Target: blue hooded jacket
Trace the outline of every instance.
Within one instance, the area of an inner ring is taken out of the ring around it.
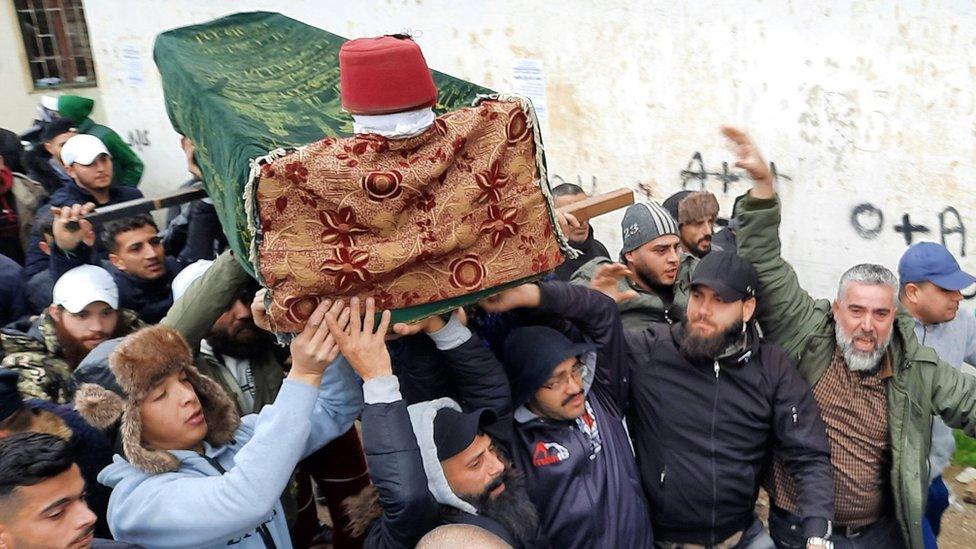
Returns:
[[[108,508],[108,523],[115,538],[153,548],[201,548],[233,546],[239,548],[292,547],[285,516],[279,498],[286,488],[297,462],[349,430],[363,409],[361,382],[341,356],[326,369],[319,390],[301,382],[285,380],[275,401],[259,413],[245,416],[231,443],[215,448],[204,442],[204,455],[191,451],[171,451],[180,461],[179,471],[153,475],[136,468],[119,455],[99,474],[98,481],[113,489]]]

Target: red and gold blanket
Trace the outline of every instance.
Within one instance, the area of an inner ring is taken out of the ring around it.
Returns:
[[[542,274],[561,264],[564,257],[553,219],[537,125],[530,103],[522,99],[495,98],[436,118],[434,125],[419,136],[392,140],[373,134],[325,139],[290,152],[277,151],[257,162],[252,172],[250,209],[257,234],[252,251],[263,283],[270,289],[269,315],[276,332],[298,332],[321,298],[375,297],[383,309],[415,309],[405,320],[436,312],[437,304],[457,306],[458,296],[485,297],[495,288]]]

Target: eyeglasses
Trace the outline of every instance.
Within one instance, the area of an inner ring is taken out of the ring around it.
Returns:
[[[569,382],[570,376],[579,380],[581,384],[583,379],[588,375],[588,368],[584,363],[577,361],[573,366],[569,373],[565,373],[557,377],[551,378],[550,381],[542,385],[542,388],[551,390],[560,391],[565,388],[566,384]]]

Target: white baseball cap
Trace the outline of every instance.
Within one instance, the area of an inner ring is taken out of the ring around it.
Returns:
[[[82,265],[69,270],[58,279],[53,288],[53,304],[60,306],[72,313],[78,313],[90,304],[96,302],[104,302],[114,309],[118,309],[118,288],[111,274],[103,268],[92,265]]]
[[[105,154],[111,157],[111,155],[101,140],[94,136],[86,134],[78,134],[68,139],[61,148],[61,158],[63,166],[69,166],[75,163],[86,165],[92,164],[99,155]]]
[[[200,259],[184,268],[181,272],[174,277],[171,284],[171,288],[174,302],[180,299],[185,293],[189,287],[207,271],[214,262],[211,260]]]

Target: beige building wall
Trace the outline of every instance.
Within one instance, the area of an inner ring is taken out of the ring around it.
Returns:
[[[105,119],[105,112],[101,100],[101,93],[99,87],[76,87],[61,89],[51,89],[35,91],[27,63],[26,53],[13,2],[3,0],[0,4],[0,127],[19,133],[29,128],[37,113],[36,107],[40,100],[40,96],[45,94],[54,95],[68,93],[93,98],[96,102],[92,118],[101,121]],[[97,54],[94,61],[98,65]]]
[[[495,0],[293,0],[288,2],[249,0],[86,0],[92,45],[109,124],[125,137],[132,131],[147,138],[140,152],[146,164],[143,188],[149,195],[171,189],[188,178],[177,137],[166,117],[158,73],[152,60],[152,44],[159,32],[240,11],[275,10],[337,34],[356,37],[407,31],[415,35],[432,67],[503,92],[519,89],[514,66],[526,58],[543,67],[548,118],[542,125],[551,175],[603,192],[624,185],[646,192],[658,202],[682,188],[705,188],[719,195],[723,216],[728,216],[735,197],[748,189],[748,182],[733,173],[723,181],[723,163],[735,161],[718,130],[722,123],[748,127],[782,176],[784,255],[795,264],[802,282],[815,296],[831,296],[841,273],[856,262],[872,261],[894,268],[906,245],[906,230],[914,241],[943,239],[968,270],[976,267],[976,3],[945,0],[922,2],[854,0],[672,2],[665,0]],[[595,231],[613,254],[620,248],[620,215],[598,218]]]

